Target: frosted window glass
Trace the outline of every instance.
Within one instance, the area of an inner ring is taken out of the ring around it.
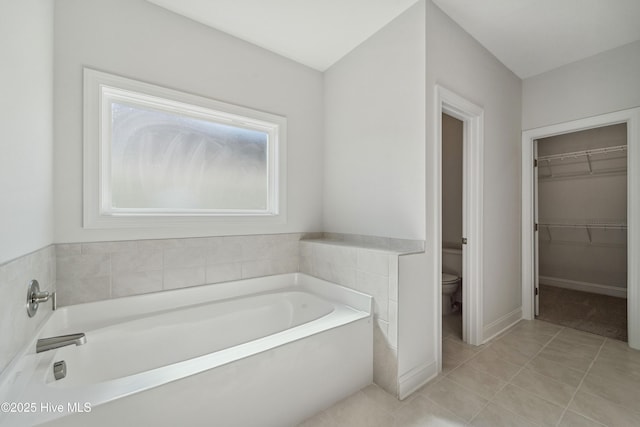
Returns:
[[[237,210],[262,211],[268,209],[268,133],[238,127],[123,103],[112,102],[111,181],[111,193],[112,207],[116,209],[151,209],[175,211],[186,210]]]

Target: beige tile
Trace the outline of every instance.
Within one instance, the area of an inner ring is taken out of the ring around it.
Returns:
[[[138,249],[152,250],[165,249],[195,247],[204,248],[210,245],[212,240],[218,239],[216,238],[175,238],[171,239],[150,239],[137,241]]]
[[[398,256],[395,254],[391,254],[389,257],[389,299],[397,301],[398,297]]]
[[[56,284],[58,304],[61,306],[97,301],[110,298],[110,277],[94,277],[87,279],[82,278],[70,279],[58,279]]]
[[[486,398],[490,398],[496,394],[507,383],[500,379],[482,371],[477,370],[465,364],[457,368],[448,374],[447,378],[473,391]]]
[[[194,286],[205,284],[205,270],[204,266],[199,268],[194,268],[172,269],[164,270],[163,283],[163,290],[173,289]]]
[[[595,375],[589,372],[581,385],[580,390],[603,398],[609,401],[626,407],[640,413],[639,401],[640,391],[640,382],[634,379],[626,378],[613,378]]]
[[[489,345],[488,348],[500,358],[515,365],[522,366],[528,362],[538,352],[526,346],[518,347],[500,340]]]
[[[456,312],[442,317],[442,338],[452,338],[457,341],[462,342],[462,316],[460,312]]]
[[[161,291],[163,288],[163,276],[162,271],[157,271],[153,272],[143,272],[121,273],[112,277],[112,288],[111,297],[119,297]]]
[[[533,427],[537,425],[532,423],[520,416],[502,407],[492,403],[491,403],[486,407],[474,418],[470,424],[471,426],[484,427]]]
[[[475,393],[470,390],[444,378],[432,387],[426,396],[431,400],[454,413],[469,422],[487,403],[487,399]]]
[[[388,300],[389,320],[389,324],[388,337],[390,344],[397,347],[397,340],[398,330],[397,332],[398,324],[398,303],[395,301]]]
[[[325,412],[323,411],[299,424],[298,427],[335,427],[335,421]]]
[[[242,275],[242,263],[238,262],[237,263],[233,263],[210,265],[206,267],[206,283],[216,283],[235,280],[241,279]]]
[[[349,247],[336,245],[323,244],[319,244],[314,248],[315,254],[319,261],[324,261],[333,265],[347,267],[355,269],[357,268],[357,249],[353,247]]]
[[[163,267],[163,256],[162,251],[158,250],[135,250],[137,251],[119,252],[111,254],[112,272],[113,274],[122,273],[137,272],[161,270]]]
[[[558,336],[549,343],[547,347],[560,350],[573,357],[584,357],[593,360],[600,351],[600,345],[583,345],[559,336]]]
[[[376,384],[392,395],[397,395],[397,374],[398,370],[397,359],[397,351],[388,345],[384,336],[378,327],[374,328],[373,369],[373,379]]]
[[[585,332],[579,331],[569,328],[564,328],[557,336],[557,338],[566,342],[571,343],[590,346],[600,347],[604,343],[605,339],[604,337]]]
[[[607,354],[603,355],[603,352],[601,352],[590,369],[590,373],[606,377],[617,379],[624,379],[629,378],[640,382],[640,364],[624,355],[617,355]]]
[[[217,264],[221,264],[234,262],[238,262],[242,260],[243,250],[241,241],[236,237],[225,237],[214,240],[206,249],[206,263],[208,266]]]
[[[400,408],[403,404],[403,402],[392,396],[381,388],[375,384],[371,384],[363,389],[361,391],[378,407],[382,409],[386,412],[392,413],[394,411]]]
[[[640,415],[624,407],[620,406],[600,397],[579,390],[569,406],[570,410],[606,425],[613,426],[636,426],[640,425]]]
[[[415,392],[414,395],[428,395],[428,394],[438,382],[442,380],[445,376],[441,374],[431,380]]]
[[[189,268],[204,267],[206,262],[206,249],[199,247],[186,247],[182,248],[171,248],[163,250],[163,263],[164,269]]]
[[[566,411],[558,427],[601,427],[604,425],[592,420],[571,411]]]
[[[299,257],[299,271],[306,274],[310,275],[314,275],[313,264],[312,258],[304,256]]]
[[[577,387],[580,383],[585,374],[583,371],[570,368],[545,358],[542,356],[537,356],[527,364],[527,368],[541,374],[545,375],[570,386]]]
[[[81,250],[82,254],[100,254],[120,252],[128,252],[135,251],[138,249],[136,241],[113,241],[111,242],[105,242],[85,243],[81,244],[82,248]]]
[[[394,425],[394,420],[392,416],[381,408],[375,405],[375,402],[368,398],[363,392],[360,391],[347,398],[325,411],[334,421],[336,426],[371,427],[388,427]]]
[[[388,293],[388,277],[369,273],[358,270],[356,273],[356,284],[355,289],[373,296],[374,300],[374,313],[380,318],[386,321],[389,321],[388,306],[389,302]]]
[[[299,262],[297,257],[289,259],[271,259],[251,261],[246,261],[241,264],[242,274],[242,278],[251,278],[279,274],[290,273],[298,271],[298,266]]]
[[[513,330],[524,330],[553,336],[563,329],[563,327],[546,322],[538,320],[521,320],[518,324],[514,326]]]
[[[564,407],[568,405],[577,387],[568,385],[557,381],[549,377],[535,372],[529,369],[523,369],[517,376],[512,379],[511,383],[520,387],[546,400]]]
[[[553,339],[553,336],[532,331],[526,330],[515,330],[499,338],[500,341],[507,343],[520,343],[524,342],[529,344],[533,348],[539,350],[543,346],[548,343]]]
[[[418,396],[403,406],[394,413],[395,419],[394,427],[424,427],[447,426],[454,427],[458,426],[462,427],[467,423],[462,419],[452,412],[423,396]]]
[[[69,243],[65,244],[55,244],[57,257],[58,256],[77,255],[81,255],[82,244],[78,243]]]
[[[527,419],[532,422],[542,425],[555,426],[561,417],[563,412],[563,408],[547,401],[530,393],[519,387],[509,384],[494,397],[493,402]]]
[[[477,354],[478,350],[472,346],[466,344],[455,339],[445,338],[442,343],[442,347],[443,359],[456,359],[462,361],[468,360]]]
[[[305,257],[309,257],[309,258],[313,256],[313,249],[315,245],[313,243],[304,241],[300,241],[299,248],[299,255]]]
[[[383,276],[388,277],[389,275],[389,256],[387,252],[363,249],[357,249],[357,268],[358,270]]]
[[[59,279],[73,279],[86,278],[105,277],[111,274],[110,254],[84,254],[78,255],[59,256],[56,263],[57,275]]]
[[[587,355],[580,351],[580,349],[566,344],[550,343],[539,355],[540,357],[577,370],[586,371],[593,361],[593,356]]]
[[[630,348],[627,342],[611,339],[606,339],[606,340],[601,353],[614,355],[618,356],[625,355],[630,359],[627,360],[634,361],[640,363],[640,350]]]
[[[495,352],[489,347],[474,357],[465,364],[473,368],[490,374],[505,381],[509,381],[521,368],[521,366],[511,363],[501,358],[499,354]]]

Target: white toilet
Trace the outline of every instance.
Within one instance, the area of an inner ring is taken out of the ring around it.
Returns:
[[[446,273],[442,273],[442,315],[446,315],[452,313],[453,298],[461,282],[461,278],[457,276],[450,274]]]

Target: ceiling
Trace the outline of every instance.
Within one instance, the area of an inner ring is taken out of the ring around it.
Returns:
[[[289,58],[323,72],[349,52],[415,3],[418,0],[147,0],[155,4]]]
[[[433,0],[441,9],[483,45],[519,77],[526,78],[640,39],[640,0]],[[147,0],[155,4],[262,47],[321,71],[325,70],[416,2],[418,0]]]
[[[526,78],[640,39],[640,0],[433,0],[441,9],[491,52],[520,78]]]

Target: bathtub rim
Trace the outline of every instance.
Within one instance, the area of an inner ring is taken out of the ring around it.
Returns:
[[[60,307],[55,311],[47,314],[47,318],[35,334],[36,339],[47,335],[77,332],[78,326],[62,328],[55,324],[61,316],[79,316],[85,320],[69,320],[76,325],[80,322],[81,327],[87,330],[97,329],[102,323],[109,324],[115,319],[122,317],[125,311],[133,319],[164,310],[173,310],[197,304],[240,298],[249,294],[265,293],[285,288],[283,281],[293,290],[303,290],[322,297],[332,302],[338,301],[359,311],[373,312],[373,299],[368,295],[347,287],[302,273],[297,272],[195,286],[121,297]],[[139,301],[145,301],[145,306],[141,311]],[[262,289],[255,292],[256,286]],[[48,332],[53,328],[57,332]]]
[[[29,342],[0,375],[0,401],[19,401],[30,388],[35,392],[29,399],[35,401],[65,404],[78,401],[78,389],[87,389],[82,398],[97,405],[115,400],[228,364],[236,360],[242,359],[283,346],[289,343],[368,318],[372,323],[373,315],[373,297],[355,290],[301,273],[290,273],[177,289],[147,294],[136,295],[64,307],[59,309],[69,311],[73,309],[86,314],[87,310],[94,312],[96,307],[109,309],[120,303],[135,304],[142,299],[151,298],[163,301],[172,296],[183,294],[193,296],[204,293],[211,297],[210,302],[279,291],[305,291],[325,299],[334,305],[335,310],[320,319],[331,318],[335,323],[328,327],[319,327],[319,319],[275,334],[217,352],[211,353],[132,375],[87,386],[67,389],[49,386],[46,382],[46,370],[55,360],[55,351],[35,354],[35,342],[43,336],[47,326],[55,312],[50,313]],[[236,356],[222,363],[210,363],[219,353],[234,350]],[[295,335],[272,345],[259,345],[275,336],[280,338]],[[37,414],[38,422],[44,422],[57,414]],[[120,391],[104,393],[104,385],[115,386]],[[0,426],[8,418],[7,414],[0,414]],[[177,307],[187,307],[194,304],[184,304],[183,298]],[[256,293],[255,286],[263,288]],[[34,419],[28,417],[26,425]],[[285,285],[281,279],[287,279]],[[204,303],[200,299],[196,304]]]

